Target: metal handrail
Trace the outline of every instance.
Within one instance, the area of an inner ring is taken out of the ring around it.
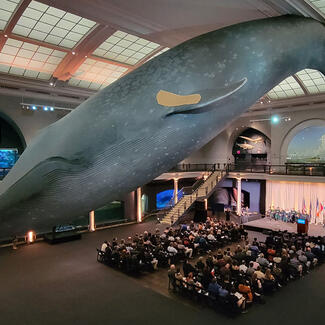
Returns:
[[[204,181],[190,196],[191,199],[193,195],[196,195],[196,197],[194,201],[192,199],[188,207],[186,201],[182,202],[182,200],[181,200],[176,204],[178,205],[183,204],[183,208],[186,210],[187,210],[198,197],[198,192],[204,184],[207,184],[209,180],[214,174],[215,173],[211,173],[208,177],[208,178],[204,180]],[[224,170],[219,172],[221,177],[219,181],[221,180],[224,175],[226,175],[226,171]],[[208,188],[210,184],[211,183],[209,183],[206,188],[206,194],[207,196],[209,192]],[[178,207],[178,212],[177,214],[179,218],[180,211]],[[213,187],[212,185],[210,191],[214,188]],[[217,183],[218,182],[216,182],[215,187]]]
[[[189,163],[191,164],[179,164],[174,167],[169,171],[172,172],[187,172],[204,171],[208,171],[212,172],[217,170],[221,170],[225,169],[227,164],[225,163],[212,163],[214,164],[208,163],[195,164]]]
[[[308,176],[325,176],[325,163],[287,163],[283,165],[265,165],[251,164],[227,164],[227,172],[242,172],[259,173],[263,173],[273,175],[285,175]]]

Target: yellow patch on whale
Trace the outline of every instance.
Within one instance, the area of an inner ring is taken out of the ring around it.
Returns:
[[[181,106],[186,105],[195,104],[199,103],[201,99],[201,94],[180,95],[175,94],[167,91],[161,90],[157,93],[156,97],[158,104],[169,107]]]

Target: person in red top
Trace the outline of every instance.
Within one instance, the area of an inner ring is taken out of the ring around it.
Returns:
[[[269,262],[273,262],[273,259],[276,254],[276,252],[273,246],[271,247],[267,250],[268,257],[267,258]]]

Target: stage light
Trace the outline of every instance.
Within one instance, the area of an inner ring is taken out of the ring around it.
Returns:
[[[53,86],[55,84],[52,82],[50,82],[50,86]]]
[[[46,107],[43,107],[44,112],[45,111],[48,111],[48,107],[44,106]]]
[[[34,110],[37,110],[37,107],[36,106],[32,106],[33,111]]]
[[[271,123],[273,124],[277,124],[281,121],[280,120],[279,116],[275,115],[274,114],[271,118]]]
[[[50,107],[50,111],[54,111],[54,107]]]

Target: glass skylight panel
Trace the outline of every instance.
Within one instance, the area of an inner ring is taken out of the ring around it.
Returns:
[[[92,89],[97,90],[105,87],[115,81],[119,78],[129,69],[116,65],[87,58],[79,68],[74,75],[69,81],[69,85],[80,87]]]
[[[117,31],[112,35],[96,49],[93,53],[94,55],[105,58],[132,65],[136,64],[143,59],[148,56],[156,49],[161,45],[158,44],[121,31]]]
[[[96,24],[95,22],[44,4],[33,0],[26,9],[14,28],[13,33],[38,40],[68,48],[73,48]]]
[[[62,60],[67,53],[55,50],[25,42],[20,41],[8,38],[0,53],[0,72],[5,72],[11,74],[18,75],[30,78],[49,80],[57,66]]]
[[[323,0],[307,0],[307,2],[311,3],[313,6],[319,10],[324,14],[325,14],[325,1]]]
[[[147,60],[148,61],[156,57],[165,52],[169,50],[170,48],[167,47],[158,52]]]
[[[306,69],[301,71],[296,74],[297,76],[305,86],[309,93],[313,94],[317,94],[323,92],[325,92],[325,79],[324,75],[320,72],[316,70],[310,69]]]
[[[0,30],[4,30],[10,18],[16,9],[20,1],[21,0],[0,0]]]
[[[281,99],[295,97],[304,95],[304,92],[297,81],[291,76],[284,80],[270,91],[266,94],[272,99]]]

